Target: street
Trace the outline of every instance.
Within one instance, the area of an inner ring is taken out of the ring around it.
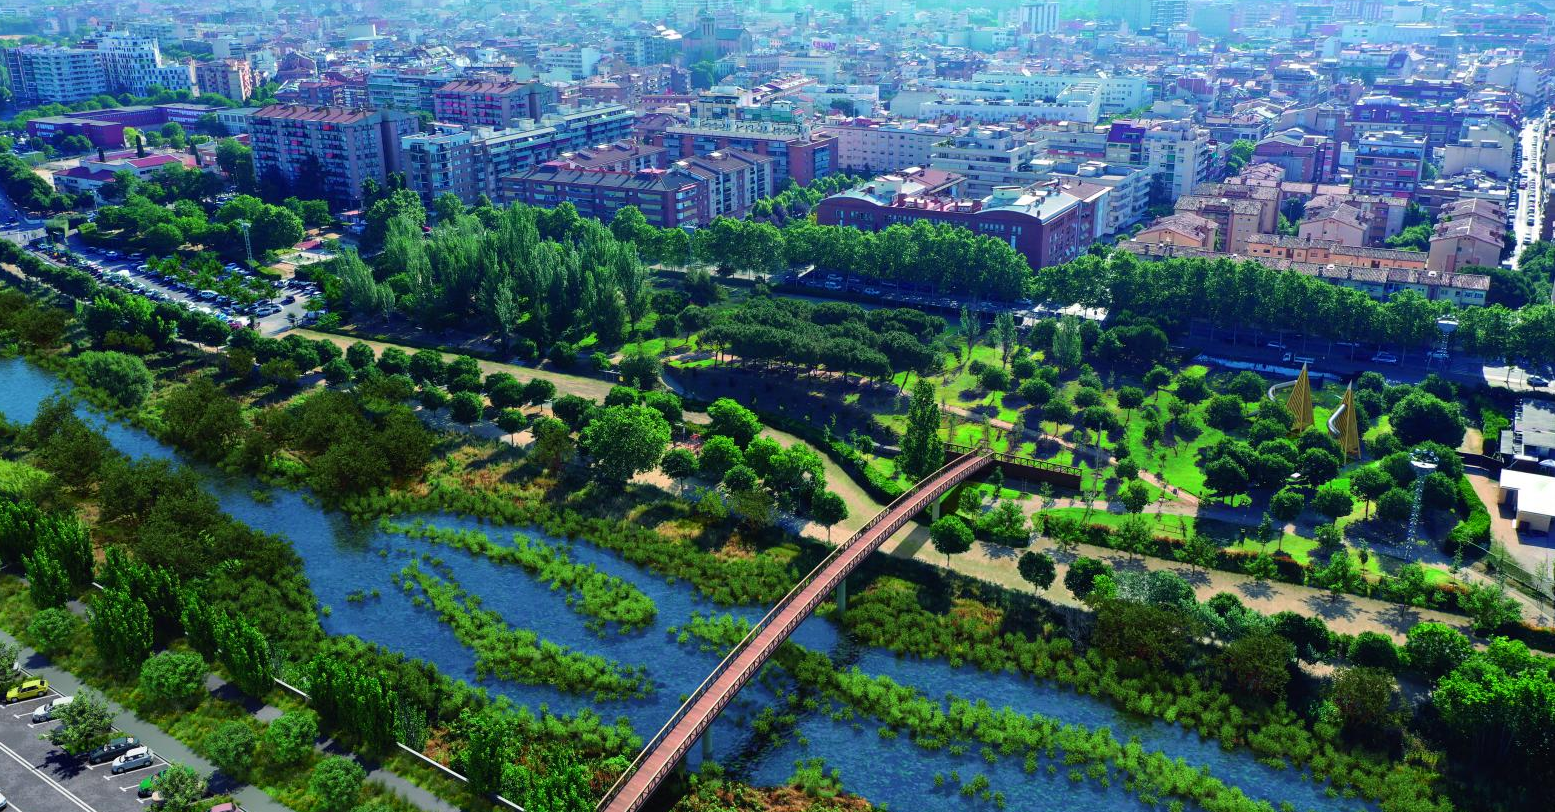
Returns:
[[[1546,195],[1542,178],[1544,159],[1544,136],[1547,130],[1547,120],[1543,114],[1529,117],[1519,135],[1518,147],[1522,155],[1513,173],[1513,204],[1508,214],[1516,246],[1512,259],[1514,269],[1522,249],[1539,239],[1544,217],[1543,209]]]

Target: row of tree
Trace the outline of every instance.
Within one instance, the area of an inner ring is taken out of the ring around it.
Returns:
[[[866,311],[855,305],[837,302],[816,304],[788,298],[755,297],[699,333],[699,344],[749,361],[790,365],[812,370],[821,368],[844,374],[883,379],[902,372],[928,374],[941,367],[946,350],[937,338],[946,325],[942,318],[907,309]]]

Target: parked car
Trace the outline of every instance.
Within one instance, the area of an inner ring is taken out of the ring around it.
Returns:
[[[1396,364],[1400,361],[1397,356],[1388,352],[1378,352],[1370,359],[1375,363]]]
[[[86,758],[89,764],[99,764],[111,761],[130,750],[140,746],[139,740],[132,736],[116,737],[103,745],[91,751]]]
[[[1549,386],[1549,380],[1542,376],[1538,375],[1529,375],[1526,380],[1527,384],[1531,387],[1542,388]]]
[[[74,701],[72,696],[61,696],[34,710],[31,717],[31,722],[36,725],[53,720],[55,712]]]
[[[50,692],[50,685],[46,679],[32,678],[24,681],[19,685],[8,690],[6,696],[6,702],[10,703],[45,696]]]
[[[148,747],[139,746],[128,750],[114,760],[111,767],[111,772],[115,775],[151,766],[155,757]]]

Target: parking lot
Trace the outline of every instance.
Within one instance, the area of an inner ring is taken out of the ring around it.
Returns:
[[[7,808],[27,812],[126,812],[147,808],[151,799],[138,797],[140,782],[165,768],[168,762],[154,752],[151,765],[114,775],[111,762],[89,766],[84,758],[71,757],[40,737],[58,721],[32,723],[32,712],[61,695],[51,690],[43,696],[4,705],[0,710],[0,790],[11,805]]]
[[[175,303],[187,308],[217,316],[227,321],[231,327],[252,326],[266,334],[272,334],[292,325],[310,323],[313,317],[305,310],[307,300],[319,293],[316,286],[298,279],[288,280],[277,287],[272,298],[243,306],[212,291],[202,291],[147,267],[145,256],[138,254],[125,254],[112,250],[101,250],[73,243],[71,254],[50,258],[73,265],[91,274],[101,282],[143,295],[154,300]],[[223,268],[225,274],[252,275],[234,265]]]

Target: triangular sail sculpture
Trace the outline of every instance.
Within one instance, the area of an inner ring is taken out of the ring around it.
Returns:
[[[1301,372],[1289,395],[1285,405],[1293,417],[1292,432],[1298,434],[1313,425],[1314,421],[1312,395],[1307,365],[1303,364]]]
[[[1347,387],[1341,406],[1341,412],[1339,416],[1339,444],[1348,458],[1360,458],[1360,434],[1354,405],[1353,384]]]

